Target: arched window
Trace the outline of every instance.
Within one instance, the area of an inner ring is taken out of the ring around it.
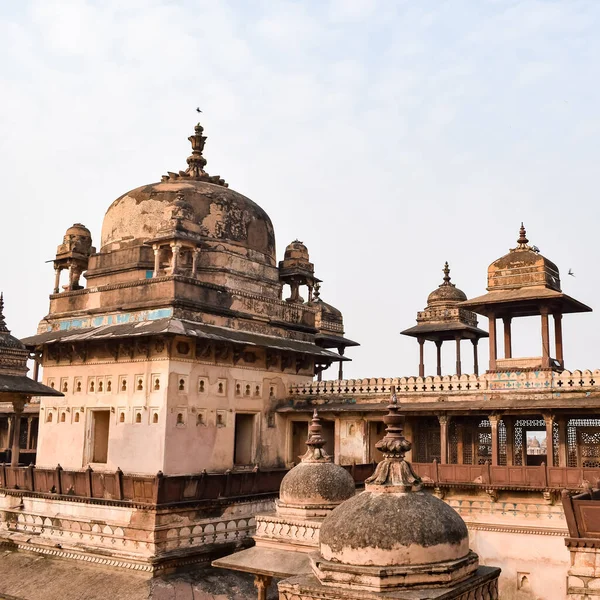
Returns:
[[[92,379],[92,381],[90,381],[90,385],[89,388],[92,393],[95,391],[95,383]]]
[[[204,423],[204,418],[203,413],[198,413],[197,418],[197,425],[203,425]]]
[[[81,388],[81,381],[77,381],[77,385],[76,390],[77,392],[81,392],[82,391]]]
[[[66,413],[64,412],[62,412],[60,418],[60,422],[63,423],[66,421]]]
[[[74,422],[79,422],[80,417],[79,412],[76,412],[74,416]]]
[[[179,382],[179,391],[184,391],[185,389],[185,381],[184,379],[180,379]]]
[[[47,422],[52,422],[53,420],[53,416],[52,412],[49,412],[47,416]]]
[[[121,383],[121,391],[126,391],[127,389],[127,380],[125,379],[123,379]]]
[[[111,392],[112,390],[112,382],[113,381],[109,380],[107,382],[107,392]]]
[[[125,414],[124,412],[120,412],[119,418],[119,422],[122,423],[126,422],[125,421]]]
[[[103,383],[101,380],[98,384],[98,392],[103,392]]]
[[[156,377],[154,384],[154,389],[155,391],[160,390],[160,380],[157,378]]]
[[[182,413],[178,413],[177,416],[177,425],[181,425],[184,424],[183,415]]]
[[[154,413],[153,416],[152,420],[153,424],[157,424],[158,422],[158,413]]]
[[[204,393],[205,389],[205,381],[201,379],[199,382],[199,392]]]
[[[139,391],[143,390],[143,381],[140,377],[140,379],[138,379],[137,390]]]
[[[63,387],[62,392],[64,393],[68,392],[68,384],[66,380],[63,384]]]
[[[221,382],[219,382],[218,387],[218,393],[222,394],[223,392],[223,383]]]
[[[137,414],[136,412],[135,422],[136,424],[140,424],[142,421],[142,416],[140,412],[138,412]]]
[[[260,386],[257,385],[255,388],[255,396],[260,396]]]

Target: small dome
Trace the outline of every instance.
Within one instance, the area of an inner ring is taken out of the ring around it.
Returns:
[[[404,494],[376,493],[365,491],[337,507],[325,518],[320,531],[320,546],[321,554],[325,560],[359,566],[401,566],[416,565],[461,559],[469,555],[469,543],[467,526],[457,512],[441,500],[426,492],[413,492]]]
[[[444,274],[443,283],[435,290],[428,295],[427,306],[434,306],[438,304],[452,304],[468,300],[464,292],[451,283],[450,272],[448,262],[446,262],[443,270]]]
[[[509,253],[494,261],[488,268],[488,291],[500,289],[517,289],[532,286],[542,286],[560,292],[561,288],[559,270],[555,263],[541,255],[537,247],[529,244],[525,228],[521,223],[519,239],[517,241],[517,246],[509,251]]]
[[[286,247],[284,254],[284,260],[292,260],[303,261],[309,262],[309,255],[307,247],[300,241],[296,239]]]
[[[290,470],[283,479],[280,488],[280,502],[286,505],[300,505],[304,507],[314,505],[337,505],[355,495],[355,482],[346,469],[330,462],[301,462]]]
[[[291,510],[330,509],[355,495],[355,484],[354,480],[348,471],[342,467],[331,462],[331,458],[324,450],[325,441],[321,434],[322,427],[316,409],[309,430],[309,436],[306,443],[307,450],[300,463],[291,469],[284,477],[280,486],[280,497],[276,507],[280,513]]]
[[[28,372],[27,363],[29,354],[23,343],[12,335],[6,324],[3,312],[4,306],[3,294],[0,294],[0,373],[14,375],[24,375]]]
[[[346,583],[351,587],[386,591],[406,586],[439,586],[467,579],[478,567],[478,558],[469,548],[469,537],[466,525],[458,513],[444,502],[431,494],[421,490],[421,480],[404,457],[412,445],[402,434],[403,417],[399,413],[397,398],[392,391],[392,399],[383,420],[386,425],[386,435],[375,446],[384,454],[373,475],[365,481],[365,491],[343,502],[324,519],[320,531],[320,557],[313,561],[314,570],[320,581]]]
[[[87,237],[91,238],[91,234],[88,228],[83,225],[84,224],[79,223],[75,223],[75,224],[68,228],[64,236],[74,236]]]

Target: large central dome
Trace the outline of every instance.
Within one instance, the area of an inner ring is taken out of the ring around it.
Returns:
[[[247,197],[228,188],[224,181],[218,177],[211,177],[204,170],[206,161],[202,155],[205,139],[202,127],[197,124],[194,135],[190,136],[193,152],[187,160],[189,169],[176,173],[170,173],[160,182],[142,186],[126,193],[113,202],[105,216],[102,229],[101,252],[109,252],[114,249],[140,244],[156,236],[157,232],[168,223],[176,207],[175,202],[182,194],[191,211],[191,218],[199,227],[207,239],[224,243],[231,250],[245,254],[249,251],[263,255],[265,263],[276,265],[274,229],[272,223],[265,211]]]

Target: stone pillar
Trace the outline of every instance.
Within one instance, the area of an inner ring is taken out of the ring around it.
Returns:
[[[181,248],[181,244],[175,243],[171,244],[172,251],[172,255],[171,274],[173,275],[177,274],[179,267],[179,257]]]
[[[567,467],[568,465],[567,431],[567,419],[564,415],[557,418],[559,437],[559,450],[558,454],[559,462],[558,467]]]
[[[405,460],[411,463],[413,459],[412,456],[412,448],[414,444],[414,439],[415,441],[413,422],[411,418],[405,416],[404,422],[404,426],[403,430],[405,438],[411,442],[411,449],[405,453]]]
[[[563,341],[562,330],[562,314],[553,314],[554,321],[555,339],[555,358],[560,362],[561,368],[565,369],[564,368]]]
[[[473,347],[474,369],[474,373],[475,375],[479,375],[478,353],[478,339],[473,339],[472,341]]]
[[[418,338],[419,348],[419,374],[420,378],[425,376],[424,355],[424,347],[425,339],[421,338]]]
[[[506,452],[507,466],[514,466],[514,417],[510,416],[503,416],[502,420],[504,422],[506,430]]]
[[[541,319],[542,350],[542,368],[550,368],[549,337],[549,331],[548,310],[545,306],[540,309]]]
[[[33,380],[37,382],[38,380],[39,382],[39,370],[41,357],[39,352],[34,352],[30,354],[30,357],[33,361]]]
[[[161,250],[159,246],[155,245],[153,246],[154,256],[154,268],[153,277],[158,277],[158,276],[160,269],[160,256]]]
[[[501,418],[497,415],[493,414],[488,417],[491,427],[491,436],[492,458],[492,466],[496,466],[499,465],[499,455],[498,432],[498,425]]]
[[[338,380],[342,380],[343,378],[343,361],[341,360],[339,361]],[[344,350],[345,350],[343,346],[339,346],[341,347],[338,347],[338,352],[340,356],[344,356]]]
[[[489,321],[489,370],[496,370],[497,351],[496,332],[496,319],[494,314],[490,314],[488,317]]]
[[[459,377],[461,374],[461,338],[460,336],[456,336],[456,373]]]
[[[12,440],[11,455],[11,467],[17,467],[19,463],[19,458],[20,450],[19,446],[20,430],[20,422],[21,418],[22,408],[15,407],[15,412],[11,418],[13,422],[12,432],[13,434]]]
[[[256,575],[254,580],[254,584],[257,590],[257,600],[267,600],[267,591],[272,579],[271,577],[264,575]]]
[[[547,413],[543,415],[546,427],[546,438],[547,450],[546,463],[548,467],[554,466],[553,437],[553,431],[554,415]]]
[[[512,352],[511,329],[511,317],[503,317],[504,333],[504,358],[512,358]]]
[[[62,268],[60,267],[55,267],[55,278],[54,289],[54,293],[59,293],[60,291],[60,279]]]
[[[457,464],[463,465],[464,461],[464,424],[457,422],[455,424],[457,435]]]
[[[442,342],[442,340],[435,341],[436,348],[437,352],[436,351],[437,361],[437,375],[440,376],[442,375],[441,358],[441,352]]]
[[[200,248],[196,248],[193,250],[192,267],[192,277],[196,278],[197,274],[197,270],[199,257],[201,252]]]
[[[448,460],[448,431],[449,417],[446,415],[438,415],[438,419],[440,424],[440,464],[447,464]]]
[[[33,421],[32,417],[28,417],[27,420],[27,433],[26,446],[26,450],[30,450],[31,448],[31,443],[32,425],[32,421]]]

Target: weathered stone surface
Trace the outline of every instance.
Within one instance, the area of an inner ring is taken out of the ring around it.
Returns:
[[[93,565],[86,562],[57,560],[29,553],[4,551],[0,553],[0,598],[9,597],[13,600],[103,600],[110,598],[121,600],[245,600],[256,596],[252,576],[208,568],[197,569],[187,572],[153,579],[149,574],[126,569],[117,569]],[[278,597],[275,583],[268,590],[267,600],[273,600]]]
[[[287,504],[326,504],[333,503],[338,504],[352,497],[355,493],[355,484],[351,475],[344,469],[337,465],[330,463],[300,463],[288,472],[283,479],[280,488],[280,500]]]
[[[424,492],[416,492],[405,494],[393,494],[365,492],[347,501],[334,510],[324,521],[320,533],[321,552],[324,559],[343,562],[347,564],[384,566],[389,565],[416,564],[456,559],[464,556],[469,552],[467,527],[459,515],[442,501]]]

